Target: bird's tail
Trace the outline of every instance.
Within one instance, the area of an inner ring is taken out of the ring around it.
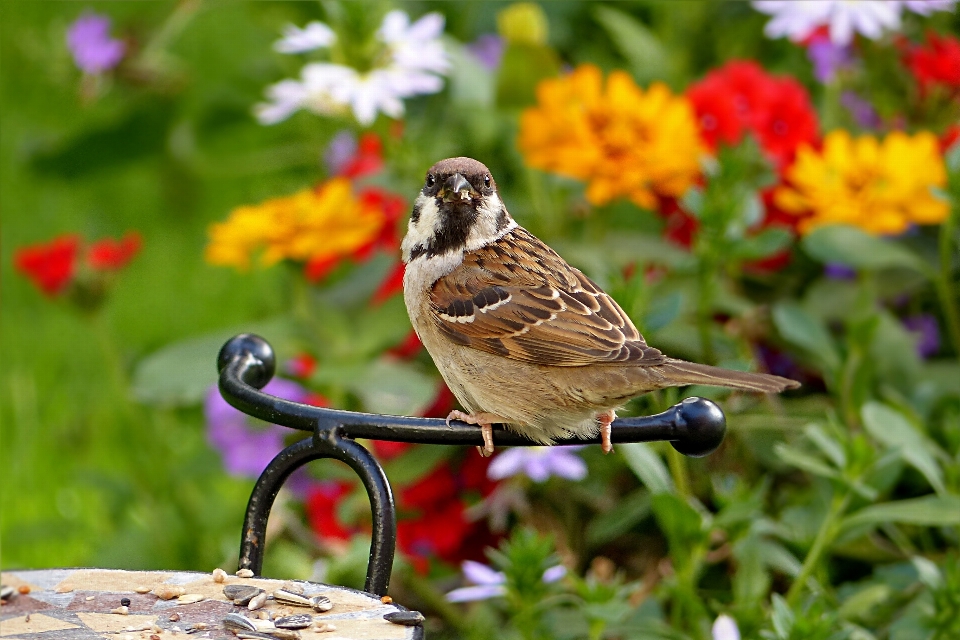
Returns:
[[[671,360],[660,366],[667,371],[667,376],[673,385],[693,384],[725,387],[767,393],[781,392],[786,389],[798,388],[800,383],[791,379],[769,374],[743,372],[679,360]]]

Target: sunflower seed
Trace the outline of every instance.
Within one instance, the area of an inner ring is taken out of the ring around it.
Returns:
[[[222,620],[222,622],[224,629],[234,632],[243,631],[256,631],[256,628],[252,621],[247,618],[246,617],[236,613],[228,613]]]
[[[12,598],[16,594],[16,590],[11,586],[6,585],[2,585],[0,588],[0,599],[4,600],[8,600]]]
[[[304,591],[304,587],[300,584],[292,581],[287,581],[282,584],[280,588],[288,592],[300,595],[303,595]]]
[[[302,637],[299,632],[295,630],[275,628],[275,629],[268,631],[267,633],[275,638],[278,638],[282,640],[298,640]]]
[[[287,591],[281,588],[274,591],[273,594],[274,599],[280,602],[296,606],[301,606],[310,607],[314,605],[311,600],[301,595]]]
[[[255,597],[264,592],[263,589],[251,585],[235,584],[230,584],[223,587],[223,593],[226,598],[233,601],[235,605],[245,606]]]
[[[246,607],[251,611],[256,610],[260,608],[264,605],[268,597],[267,592],[263,591],[252,598],[251,598]]]
[[[313,617],[309,614],[297,614],[278,618],[273,621],[275,626],[282,629],[301,629],[309,627],[313,622]]]
[[[193,604],[204,600],[205,596],[201,594],[186,594],[182,595],[177,598],[179,603],[184,605],[189,604]]]
[[[151,591],[150,587],[142,585],[135,587],[134,590],[136,593],[143,594],[149,593]]]
[[[384,615],[384,619],[392,623],[405,626],[417,626],[422,624],[426,618],[418,611],[398,611],[390,613]]]
[[[325,612],[331,610],[334,606],[330,598],[322,595],[318,595],[310,598],[310,603],[313,609],[318,612]]]
[[[275,637],[269,634],[253,631],[239,631],[241,632],[236,632],[236,636],[242,640],[276,640]]]

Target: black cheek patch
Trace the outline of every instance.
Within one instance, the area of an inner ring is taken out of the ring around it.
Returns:
[[[418,222],[421,214],[422,207],[420,203],[416,203],[413,207],[410,218],[411,222],[416,223]]]

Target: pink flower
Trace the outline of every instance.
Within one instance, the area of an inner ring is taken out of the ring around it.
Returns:
[[[112,39],[109,35],[111,22],[108,16],[88,12],[80,16],[69,28],[67,34],[67,43],[78,68],[89,74],[98,74],[111,69],[119,63],[125,54],[126,46],[122,40]]]

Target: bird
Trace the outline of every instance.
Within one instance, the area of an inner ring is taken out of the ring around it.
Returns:
[[[448,386],[465,411],[452,410],[445,421],[458,420],[480,427],[484,444],[479,453],[487,457],[494,452],[493,425],[498,424],[544,445],[566,437],[595,437],[599,431],[603,453],[612,452],[611,425],[619,408],[632,398],[657,389],[692,384],[718,386],[767,393],[798,387],[799,382],[774,375],[736,371],[672,358],[647,343],[629,317],[610,295],[512,218],[499,195],[494,177],[484,164],[467,156],[440,160],[427,171],[424,183],[413,205],[402,246],[404,300],[412,326]]]

